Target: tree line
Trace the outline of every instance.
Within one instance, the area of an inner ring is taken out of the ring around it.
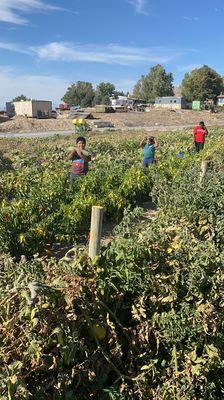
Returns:
[[[124,91],[117,91],[114,84],[107,82],[102,82],[97,85],[95,91],[92,84],[93,83],[81,81],[76,81],[78,82],[72,84],[68,87],[66,92],[62,99],[66,103],[70,105],[79,105],[82,107],[86,107],[94,105],[101,104],[110,105],[110,97],[116,98],[120,95],[125,95]],[[31,100],[31,99],[22,94],[13,99],[12,102],[23,101],[27,101]]]
[[[191,102],[194,100],[204,101],[208,99],[216,100],[218,95],[224,90],[224,82],[222,77],[214,70],[208,66],[206,64],[200,68],[195,68],[190,72],[185,74],[180,87],[181,94],[187,101]],[[152,67],[147,75],[141,77],[134,87],[133,94],[135,96],[141,98],[145,101],[154,103],[156,97],[167,96],[174,96],[173,77],[172,73],[167,73],[161,65],[157,65]]]
[[[78,81],[72,84],[68,87],[66,92],[62,99],[66,103],[70,105],[79,105],[82,107],[86,107],[101,104],[110,105],[110,97],[114,97],[116,98],[120,95],[125,95],[123,91],[117,91],[114,84],[107,82],[102,82],[97,85],[95,91],[92,84],[93,83],[88,82]]]
[[[185,74],[181,84],[181,94],[186,100],[190,102],[194,100],[205,101],[207,98],[216,101],[217,97],[224,89],[224,81],[223,77],[210,67],[206,65],[202,66],[202,67],[193,69],[192,71]],[[68,87],[61,100],[70,105],[77,105],[84,107],[93,106],[99,104],[110,104],[110,97],[117,97],[125,93],[117,90],[116,89],[115,85],[109,82],[102,82],[97,85],[95,90],[91,82],[77,81]],[[134,86],[133,91],[133,96],[147,103],[153,103],[157,97],[174,95],[173,74],[166,71],[162,65],[158,64],[150,68],[147,74],[141,76]],[[22,95],[15,99],[28,100],[26,96]]]
[[[218,95],[224,90],[224,79],[215,70],[206,65],[205,65],[200,68],[195,68],[190,72],[185,74],[181,84],[181,94],[190,102],[194,100],[204,101],[209,98],[210,99],[216,100]],[[166,71],[164,67],[158,64],[150,68],[148,74],[142,75],[133,88],[133,96],[147,103],[153,103],[157,97],[174,95],[173,74]],[[109,104],[111,96],[117,96],[125,93],[116,91],[114,84],[101,82],[103,83],[98,84],[95,91],[91,83],[79,81],[70,85],[62,99],[65,102],[69,104],[78,104],[82,107],[98,104]]]

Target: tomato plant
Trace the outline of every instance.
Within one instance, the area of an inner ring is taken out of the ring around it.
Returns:
[[[183,159],[176,157],[178,151],[188,140],[188,132],[161,135],[156,164],[147,170],[141,168],[141,153],[137,139],[126,141],[90,139],[90,147],[95,154],[94,169],[74,187],[69,186],[66,150],[69,140],[53,141],[34,141],[35,155],[33,160],[23,143],[18,143],[25,151],[16,153],[10,168],[2,172],[0,241],[1,245],[0,319],[1,335],[0,395],[5,399],[99,399],[141,400],[186,399],[224,399],[223,368],[224,336],[223,332],[224,198],[224,177],[223,173],[224,151],[221,131],[216,130],[202,154],[196,155],[189,150]],[[56,240],[67,241],[88,230],[92,204],[102,204],[105,208],[106,219],[118,221],[113,238],[102,250],[100,256],[91,262],[84,245],[77,246],[60,260],[35,255],[37,251],[51,254],[51,243]],[[151,198],[157,203],[157,213],[146,214],[140,205]],[[209,167],[202,183],[198,182],[202,157],[209,161]],[[217,142],[213,147],[208,144],[214,142],[214,136]]]

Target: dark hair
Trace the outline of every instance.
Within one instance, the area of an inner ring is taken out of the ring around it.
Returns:
[[[205,125],[204,121],[200,121],[199,124],[201,126],[205,126]]]
[[[81,141],[82,142],[85,144],[86,144],[86,139],[84,137],[80,136],[76,139],[76,144]]]
[[[150,144],[154,144],[155,142],[154,137],[152,136],[148,139],[150,140]]]

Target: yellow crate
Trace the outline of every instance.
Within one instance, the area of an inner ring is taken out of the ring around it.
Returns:
[[[86,120],[82,118],[79,119],[75,118],[77,119],[73,119],[72,123],[75,125],[86,125]]]

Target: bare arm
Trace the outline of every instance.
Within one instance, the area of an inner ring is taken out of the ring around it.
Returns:
[[[154,139],[154,144],[157,149],[158,145],[159,147],[158,140],[155,136]]]
[[[77,154],[76,150],[74,149],[70,151],[68,155],[69,160],[72,160],[75,154]]]
[[[143,148],[144,148],[146,139],[145,136],[140,143],[140,147]]]
[[[91,156],[87,151],[83,150],[76,149],[72,149],[72,151],[71,149],[68,155],[69,160],[72,160],[73,159],[75,155],[77,155],[82,158],[86,161],[88,162],[91,161]]]

